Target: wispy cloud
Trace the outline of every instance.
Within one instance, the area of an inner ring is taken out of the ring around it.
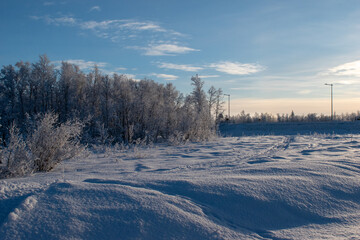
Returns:
[[[161,78],[165,80],[172,81],[177,79],[178,77],[178,76],[167,74],[161,74],[151,73],[153,74],[149,74],[158,78]]]
[[[158,66],[159,68],[170,69],[186,71],[191,72],[195,72],[199,71],[203,69],[203,67],[198,67],[190,65],[181,64],[165,63],[159,63]]]
[[[199,75],[199,78],[203,79],[210,78],[217,78],[221,76],[219,75]]]
[[[207,67],[213,68],[217,71],[233,75],[247,75],[256,73],[264,70],[265,68],[266,67],[256,64],[242,63],[238,62],[222,61],[223,62],[213,63],[211,64]]]
[[[164,34],[160,37],[172,36],[173,38],[181,35],[181,34],[172,30],[163,28],[157,23],[150,21],[141,21],[130,19],[121,19],[98,21],[84,21],[81,19],[75,18],[71,16],[67,16],[55,17],[47,15],[45,16],[31,16],[32,19],[37,20],[41,20],[45,22],[50,25],[61,26],[70,26],[79,28],[81,30],[86,30],[91,31],[97,36],[101,38],[105,38],[115,42],[124,39],[131,39],[136,38],[139,34],[144,32],[148,33],[159,34]],[[95,6],[91,8],[93,11],[101,7]],[[168,46],[169,49],[172,46]],[[189,48],[188,51],[192,49]],[[171,49],[168,51],[171,52]],[[166,48],[164,51],[166,52]]]
[[[173,56],[179,54],[183,54],[195,51],[199,51],[199,50],[179,45],[176,43],[162,43],[158,44],[150,44],[146,47],[129,47],[132,48],[142,50],[144,55],[151,56]]]
[[[117,19],[98,21],[93,20],[85,21],[79,18],[74,17],[70,15],[64,15],[55,17],[48,15],[43,16],[31,16],[31,19],[45,22],[47,24],[57,26],[64,26],[76,28],[83,35],[88,31],[100,38],[107,39],[115,43],[124,41],[128,44],[127,48],[132,49],[140,50],[143,55],[154,56],[170,56],[187,53],[200,50],[185,46],[178,42],[180,37],[184,37],[185,35],[171,29],[167,29],[163,27],[158,23],[151,21],[145,21],[130,19]],[[93,6],[89,11],[97,11],[101,10],[99,6]],[[136,46],[132,46],[128,42],[137,41]],[[140,46],[138,40],[141,41]]]
[[[94,7],[90,8],[90,12],[95,11],[101,11],[101,8],[98,6],[92,6]]]
[[[79,26],[83,29],[98,30],[98,31],[111,30],[119,31],[123,30],[134,31],[147,31],[162,32],[166,32],[166,30],[157,24],[147,21],[124,20],[123,20],[107,20],[103,21],[83,21],[79,22]]]
[[[46,22],[47,24],[52,25],[58,26],[63,25],[68,25],[66,26],[73,25],[77,25],[78,23],[77,19],[68,16],[58,17],[42,16],[31,16],[30,18],[34,20],[42,20]]]
[[[53,63],[58,66],[60,66],[61,62],[65,62],[79,66],[80,69],[85,71],[90,70],[94,68],[94,66],[98,66],[100,68],[104,67],[108,64],[104,62],[102,62],[88,61],[80,59],[71,59],[67,60],[59,61],[54,61]]]
[[[86,61],[87,60],[77,59],[70,59],[66,60],[62,60],[56,61],[51,62],[56,66],[56,68],[60,69],[61,65],[62,62],[66,62],[72,64],[77,65],[82,71],[87,72],[91,71],[96,65],[102,73],[111,76],[115,74],[120,75],[126,76],[129,79],[131,79],[135,81],[139,81],[141,80],[137,79],[135,74],[123,73],[128,69],[122,67],[112,68],[108,63],[104,62]]]
[[[321,74],[323,75],[327,75],[344,76],[360,77],[360,60],[356,61],[355,61],[343,64],[340,65],[329,69],[325,72]]]

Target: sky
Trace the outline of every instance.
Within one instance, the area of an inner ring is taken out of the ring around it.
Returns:
[[[191,92],[191,76],[198,74],[205,83],[206,90],[211,86],[222,89],[231,99],[231,115],[239,113],[243,110],[248,113],[289,113],[293,110],[296,114],[319,113],[330,115],[330,87],[324,83],[334,83],[334,109],[336,113],[357,112],[360,108],[360,0],[276,0],[145,0],[104,0],[100,1],[70,0],[48,1],[31,0],[1,0],[0,5],[0,66],[7,65],[22,61],[36,62],[41,54],[46,54],[55,65],[59,65],[62,60],[77,64],[85,72],[90,71],[96,63],[104,74],[124,74],[133,79],[151,79],[164,84],[170,82],[180,91],[186,94]],[[227,112],[227,104],[223,105]]]

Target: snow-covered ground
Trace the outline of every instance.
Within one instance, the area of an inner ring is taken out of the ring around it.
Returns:
[[[265,123],[261,122],[257,123],[237,124],[224,124],[220,126],[221,132],[223,136],[243,136],[266,135],[310,135],[315,133],[326,134],[360,134],[360,121],[354,121],[350,122],[338,121],[331,122],[287,122]]]
[[[313,135],[261,136],[249,136],[221,138],[205,143],[190,143],[178,146],[155,145],[151,148],[120,150],[114,149],[105,153],[98,153],[59,164],[53,172],[35,174],[29,177],[0,180],[0,239],[322,239],[360,239],[360,135],[311,134]]]

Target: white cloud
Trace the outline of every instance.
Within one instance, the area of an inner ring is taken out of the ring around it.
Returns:
[[[208,78],[217,78],[221,76],[219,75],[199,75],[199,78],[203,79]]]
[[[132,48],[144,50],[144,55],[151,56],[170,56],[178,54],[182,54],[194,51],[199,51],[199,50],[183,46],[180,46],[175,43],[168,43],[164,44],[151,44],[147,47],[134,47]]]
[[[157,76],[155,77],[161,78],[165,80],[172,81],[177,79],[178,77],[178,76],[167,74],[158,74],[154,73],[150,75],[155,76]]]
[[[340,80],[336,82],[337,86],[338,84],[341,85],[350,85],[358,83],[357,81],[353,80]]]
[[[164,63],[159,63],[158,67],[160,68],[171,69],[180,70],[184,71],[195,72],[199,71],[203,69],[202,67],[197,67],[189,65],[182,64]]]
[[[104,67],[108,64],[104,62],[84,61],[86,60],[76,59],[68,59],[70,60],[56,61],[52,62],[56,65],[60,65],[62,63],[60,62],[65,62],[79,66],[80,69],[83,70],[89,70],[93,69],[95,65],[99,67],[100,68]]]
[[[90,13],[92,11],[101,11],[101,8],[98,6],[94,6],[90,9]]]
[[[328,75],[343,76],[347,76],[360,77],[360,60],[356,61],[355,61],[347,63],[337,66],[333,68],[330,68],[327,72],[322,74],[323,75]]]
[[[117,71],[124,71],[128,69],[124,67],[123,67],[118,67],[114,70]]]
[[[247,63],[245,64],[237,62],[224,61],[216,63],[213,63],[209,65],[210,68],[214,68],[217,71],[233,75],[247,75],[259,72],[264,70],[266,68],[262,66],[257,64],[251,64]]]

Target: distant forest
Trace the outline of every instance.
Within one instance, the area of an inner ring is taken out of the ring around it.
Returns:
[[[186,96],[175,89],[171,83],[161,84],[148,79],[138,81],[128,78],[124,75],[115,74],[111,76],[102,73],[96,65],[88,74],[80,70],[79,66],[62,61],[60,68],[54,66],[46,55],[42,55],[37,62],[33,63],[19,61],[14,65],[3,66],[0,75],[0,134],[4,144],[8,138],[10,126],[14,123],[24,135],[29,129],[28,124],[46,113],[51,113],[57,115],[59,124],[72,120],[81,121],[84,125],[82,141],[91,143],[120,142],[130,143],[137,139],[154,142],[174,138],[181,140],[202,140],[214,135],[222,113],[222,90],[212,87],[206,92],[203,87],[204,83],[197,75],[191,78],[192,92]]]
[[[278,123],[287,122],[317,122],[332,121],[331,116],[322,114],[313,113],[309,113],[305,115],[296,115],[293,110],[290,114],[278,114],[274,115],[269,113],[256,113],[252,115],[243,111],[241,113],[230,117],[223,120],[229,123],[233,123],[237,124],[242,123],[271,123],[280,122]],[[360,113],[359,111],[356,113],[350,113],[334,114],[333,121],[356,121],[360,120]]]

